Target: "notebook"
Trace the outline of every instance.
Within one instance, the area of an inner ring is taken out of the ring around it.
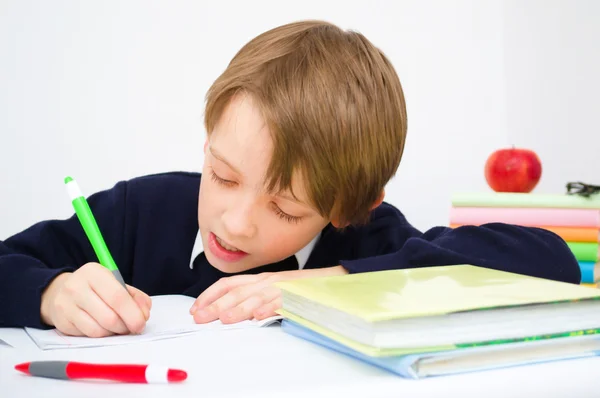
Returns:
[[[512,208],[577,208],[600,209],[600,194],[596,194],[586,197],[579,195],[557,194],[539,194],[508,192],[462,192],[452,194],[451,201],[453,207],[489,207]]]
[[[364,354],[285,318],[282,322],[282,330],[291,335],[308,341],[382,369],[405,378],[416,379],[489,370],[563,360],[575,359],[600,355],[600,335],[583,335],[560,338],[493,345],[480,346],[467,348],[418,353],[391,357],[375,357]]]
[[[372,356],[394,356],[427,351],[435,351],[475,345],[489,345],[521,340],[539,339],[574,334],[592,334],[600,332],[600,290],[571,284],[467,265],[454,265],[364,273],[278,282],[277,286],[282,290],[283,302],[280,315],[365,354]]]
[[[149,319],[143,332],[137,335],[120,335],[97,338],[67,336],[56,329],[45,330],[33,328],[25,328],[26,332],[39,348],[45,350],[90,347],[97,347],[127,344],[180,337],[193,333],[227,330],[245,328],[254,328],[267,326],[279,321],[282,316],[274,316],[261,321],[255,320],[248,320],[233,324],[224,324],[218,320],[205,324],[196,324],[189,313],[189,309],[196,300],[192,297],[180,295],[163,295],[161,296],[152,296],[152,307]]]

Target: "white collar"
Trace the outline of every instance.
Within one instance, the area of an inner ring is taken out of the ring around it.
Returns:
[[[299,269],[303,269],[306,264],[311,253],[319,238],[320,238],[320,232],[316,237],[311,240],[306,246],[301,249],[295,254],[299,267]],[[197,256],[201,254],[204,250],[201,235],[199,230],[198,232],[193,247],[189,265],[190,269],[193,269],[193,263]]]

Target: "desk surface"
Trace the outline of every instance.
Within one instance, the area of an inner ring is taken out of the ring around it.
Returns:
[[[488,398],[550,396],[563,397],[585,397],[598,395],[591,380],[600,380],[600,357],[497,370],[454,376],[415,380],[404,379],[286,334],[277,325],[266,328],[210,332],[149,343],[138,343],[125,346],[43,351],[38,349],[21,330],[0,329],[0,337],[12,344],[13,348],[0,345],[0,391],[8,397],[55,397],[66,398],[95,397],[102,398],[125,397],[165,397],[169,394],[178,397],[247,397],[276,398],[305,396],[310,398],[327,397],[443,397],[454,396],[463,398],[484,396]],[[13,368],[16,363],[42,359],[60,359],[81,361],[151,363],[180,368],[188,370],[188,380],[182,384],[162,385],[140,385],[98,382],[77,382],[36,378],[17,373]]]

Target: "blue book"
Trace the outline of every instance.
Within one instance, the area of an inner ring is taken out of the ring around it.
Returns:
[[[600,277],[600,263],[596,262],[588,261],[578,261],[581,273],[581,283],[596,283]]]
[[[496,344],[434,352],[430,352],[399,356],[390,356],[374,357],[361,353],[288,319],[282,319],[282,330],[289,334],[308,341],[382,369],[404,378],[415,379],[481,371],[555,361],[595,356],[600,355],[600,335],[584,335],[502,344]]]

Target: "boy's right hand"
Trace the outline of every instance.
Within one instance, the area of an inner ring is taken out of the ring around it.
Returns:
[[[101,337],[117,334],[142,333],[149,316],[152,302],[149,296],[137,289],[127,285],[128,292],[120,284],[108,269],[97,263],[88,263],[72,273],[63,273],[56,277],[48,286],[42,295],[41,306],[41,316],[44,323],[55,327],[64,334],[76,336]]]

